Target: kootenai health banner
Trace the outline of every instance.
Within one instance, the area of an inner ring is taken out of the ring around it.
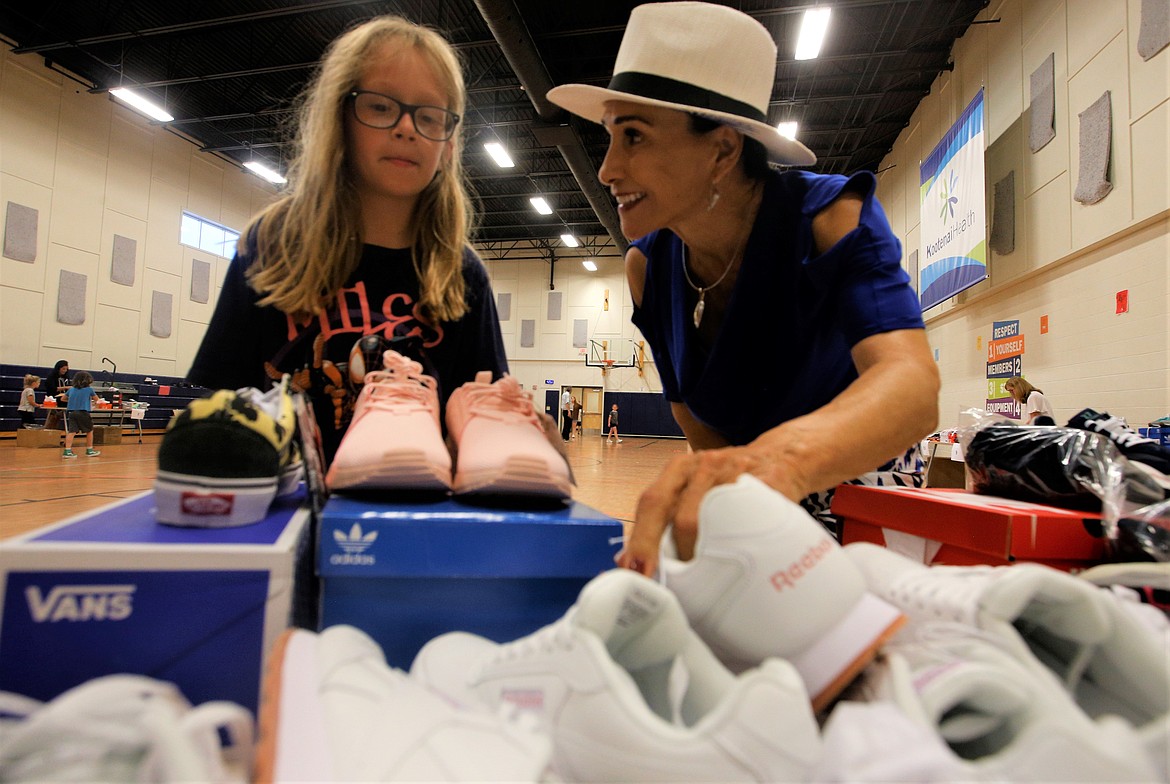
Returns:
[[[924,311],[985,279],[987,274],[986,208],[985,204],[983,94],[981,89],[956,122],[920,166],[921,186],[921,241],[919,280],[920,304]]]

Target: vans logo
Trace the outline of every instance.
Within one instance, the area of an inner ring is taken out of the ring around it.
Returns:
[[[184,514],[196,516],[225,516],[231,514],[235,496],[227,493],[203,493],[187,491],[181,494],[180,503],[181,510]]]
[[[816,566],[834,546],[836,543],[826,537],[812,546],[798,559],[785,568],[778,571],[771,575],[770,580],[775,590],[779,592],[796,587],[796,583]]]
[[[133,611],[132,596],[136,589],[135,585],[59,585],[53,587],[45,596],[37,586],[28,586],[25,591],[31,617],[35,623],[54,623],[60,621],[118,621],[127,619]]]
[[[334,565],[371,565],[375,563],[375,557],[364,553],[376,541],[378,534],[376,530],[364,533],[359,523],[354,523],[347,533],[343,530],[333,529],[333,536],[334,540],[342,550],[342,554],[335,554],[330,556],[330,563]]]

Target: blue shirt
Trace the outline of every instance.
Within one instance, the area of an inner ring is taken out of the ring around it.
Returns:
[[[850,177],[787,170],[770,174],[719,331],[709,352],[700,343],[691,317],[697,296],[682,276],[682,242],[671,230],[657,230],[633,243],[647,258],[642,304],[634,309],[633,320],[651,347],[667,399],[685,403],[697,419],[720,433],[733,445],[744,445],[777,425],[825,406],[857,378],[850,349],[865,338],[888,331],[924,327],[917,298],[901,265],[901,249],[874,194],[877,179],[868,171]],[[845,190],[857,193],[864,199],[859,225],[823,254],[815,256],[812,231],[812,218]]]
[[[95,390],[91,387],[87,387],[82,388],[72,387],[67,388],[67,410],[72,411],[87,411],[91,410],[91,400],[96,394]]]

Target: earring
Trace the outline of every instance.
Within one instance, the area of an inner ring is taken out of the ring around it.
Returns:
[[[716,186],[712,185],[707,211],[710,212],[715,208],[720,198],[720,194]]]

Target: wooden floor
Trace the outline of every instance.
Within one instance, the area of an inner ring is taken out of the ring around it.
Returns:
[[[99,445],[102,455],[92,458],[84,457],[84,444],[74,443],[77,459],[63,459],[61,449],[16,447],[14,439],[0,440],[0,539],[16,535],[90,510],[150,489],[155,475],[160,435],[146,435],[140,445],[132,437],[117,445]],[[684,440],[624,437],[623,444],[605,444],[605,439],[597,435],[576,438],[567,445],[568,458],[577,482],[575,499],[622,521],[632,520],[639,493],[674,456],[687,452]]]

